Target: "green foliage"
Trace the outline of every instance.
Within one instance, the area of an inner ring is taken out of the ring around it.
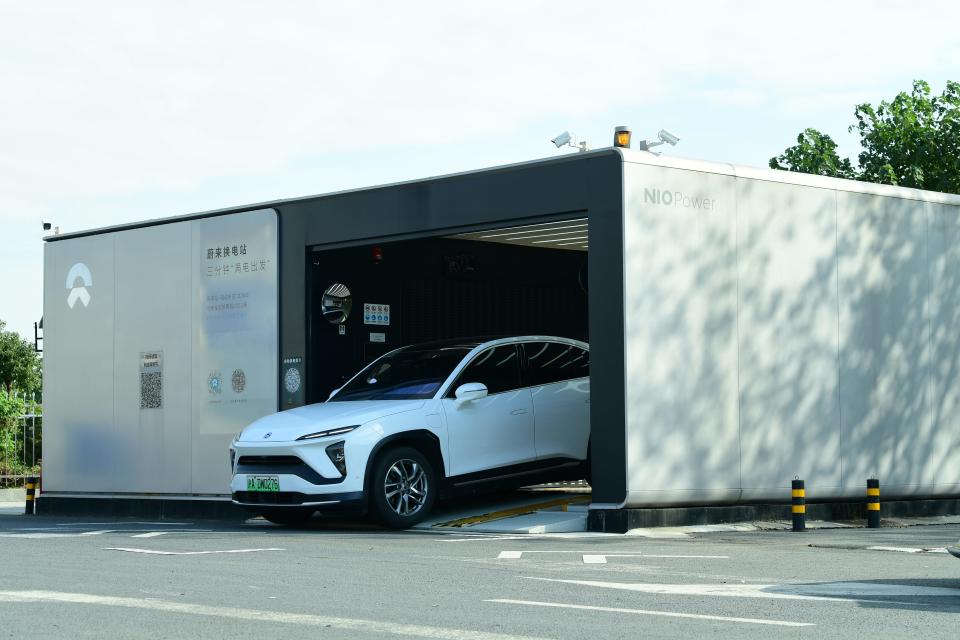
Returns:
[[[836,145],[830,137],[814,129],[806,129],[798,138],[798,144],[768,162],[771,168],[855,179],[871,182],[918,188],[951,193],[960,193],[960,83],[949,81],[941,96],[931,96],[930,86],[923,80],[914,81],[912,93],[902,92],[889,102],[883,101],[875,107],[866,102],[854,108],[857,123],[848,129],[860,133],[862,152],[858,155],[859,166],[853,166],[849,159],[840,159],[836,152]]]
[[[39,358],[32,344],[21,338],[16,332],[2,331],[6,324],[0,319],[0,381],[7,396],[11,395],[15,389],[25,394],[30,394],[40,391],[41,381],[41,368]]]
[[[24,413],[24,403],[20,398],[12,397],[0,393],[0,428],[13,426],[18,418]]]
[[[37,472],[36,460],[42,455],[41,418],[27,418],[29,428],[25,428],[21,417],[28,411],[39,414],[39,407],[26,406],[24,399],[40,392],[41,380],[40,361],[32,345],[14,332],[2,331],[6,324],[0,320],[0,382],[4,386],[0,390],[0,476],[19,476]]]
[[[856,174],[849,159],[840,159],[836,151],[837,145],[830,136],[808,127],[797,138],[797,145],[788,148],[780,156],[770,159],[769,164],[770,168],[843,178],[854,178]]]
[[[862,180],[960,194],[960,83],[948,82],[942,96],[931,96],[930,87],[925,81],[914,81],[912,93],[901,92],[892,102],[882,102],[875,108],[868,104],[859,105],[856,109],[857,125],[849,127],[860,132],[863,150],[859,157]]]

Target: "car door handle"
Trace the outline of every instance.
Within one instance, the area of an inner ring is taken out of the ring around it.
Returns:
[[[528,410],[524,408],[520,408],[522,409],[516,409],[512,411],[511,410],[511,415],[519,415],[526,414]]]

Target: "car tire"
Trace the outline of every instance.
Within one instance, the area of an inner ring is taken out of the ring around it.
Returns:
[[[398,529],[408,528],[423,520],[430,511],[434,503],[438,487],[433,466],[427,457],[418,450],[410,447],[397,447],[386,450],[377,456],[371,475],[370,500],[372,510],[381,522],[388,527]]]
[[[301,526],[307,523],[312,517],[314,513],[313,509],[293,508],[281,508],[262,511],[260,514],[263,518],[274,524],[289,526]]]

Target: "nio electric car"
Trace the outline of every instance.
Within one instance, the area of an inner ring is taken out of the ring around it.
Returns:
[[[403,347],[385,354],[364,368],[323,402],[273,414],[257,420],[242,431],[231,445],[232,500],[276,523],[293,524],[309,519],[315,511],[351,508],[372,512],[387,526],[405,529],[426,517],[438,496],[498,485],[524,486],[538,482],[584,478],[589,472],[590,405],[589,348],[586,343],[559,337],[528,336],[483,340],[454,340]]]

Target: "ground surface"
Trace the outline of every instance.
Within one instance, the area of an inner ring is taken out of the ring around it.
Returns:
[[[906,637],[957,638],[960,609],[960,561],[941,551],[866,550],[870,547],[939,549],[960,539],[960,524],[878,530],[839,529],[804,532],[715,532],[668,538],[560,534],[540,536],[388,531],[360,523],[315,523],[294,531],[256,521],[234,527],[202,522],[146,522],[17,515],[18,507],[0,510],[0,638],[370,638],[413,637],[489,640],[505,638],[657,638],[661,637],[808,638]]]

